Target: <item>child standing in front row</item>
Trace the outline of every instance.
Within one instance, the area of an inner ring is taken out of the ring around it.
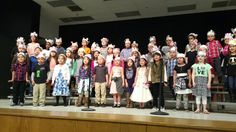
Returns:
[[[59,97],[61,96],[63,97],[64,105],[64,106],[68,106],[67,105],[66,97],[70,95],[69,87],[70,77],[70,72],[69,67],[65,64],[66,60],[66,56],[64,54],[60,54],[58,57],[58,63],[60,63],[56,65],[53,72],[52,81],[52,86],[54,85],[52,96],[56,96],[56,102],[55,106],[58,106],[59,104]]]
[[[198,63],[195,63],[192,67],[192,82],[193,86],[192,93],[196,98],[197,110],[194,112],[198,113],[201,111],[200,108],[200,104],[203,104],[203,113],[208,114],[210,114],[209,113],[206,107],[207,107],[207,97],[210,97],[211,95],[210,86],[211,88],[211,70],[212,66],[207,63],[205,63],[206,55],[206,53],[199,50],[197,58],[198,59]]]
[[[173,84],[173,88],[175,89],[176,97],[176,110],[178,110],[180,109],[180,105],[182,96],[183,96],[184,106],[184,108],[187,112],[188,110],[188,94],[192,93],[193,92],[189,89],[191,86],[191,70],[190,70],[188,65],[186,64],[185,63],[185,54],[183,54],[179,53],[178,55],[177,53],[177,64],[174,69]]]
[[[135,81],[133,85],[134,89],[132,94],[130,98],[132,101],[137,102],[140,104],[139,108],[144,109],[144,103],[148,102],[148,101],[152,100],[152,96],[150,90],[149,91],[148,76],[149,70],[147,66],[147,60],[144,54],[140,58],[140,66],[137,70],[135,78]]]
[[[18,53],[17,56],[17,64],[16,62],[13,66],[12,64],[12,79],[7,82],[13,82],[13,104],[10,105],[13,106],[18,105],[19,101],[21,106],[25,105],[24,104],[24,95],[26,86],[26,82],[29,82],[28,75],[28,66],[25,60],[26,60],[26,55],[23,53]]]
[[[113,99],[114,103],[113,107],[117,107],[119,108],[121,104],[120,102],[121,100],[121,95],[123,94],[124,88],[123,90],[124,84],[124,71],[122,67],[120,65],[120,57],[116,57],[113,61],[114,61],[114,65],[111,70],[111,74],[109,78],[110,90],[110,95],[111,93],[113,95]]]

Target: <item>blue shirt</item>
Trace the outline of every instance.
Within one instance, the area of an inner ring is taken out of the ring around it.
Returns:
[[[168,77],[173,76],[175,65],[176,67],[177,61],[176,59],[169,59],[167,63],[167,75]]]
[[[125,61],[127,61],[130,56],[131,58],[132,49],[130,48],[126,48],[122,49],[122,50],[120,54],[121,58]]]

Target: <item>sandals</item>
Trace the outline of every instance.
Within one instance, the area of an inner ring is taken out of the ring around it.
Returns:
[[[196,113],[200,113],[200,109],[198,109],[194,112]]]
[[[211,113],[207,110],[204,110],[203,113],[205,114],[209,114]]]

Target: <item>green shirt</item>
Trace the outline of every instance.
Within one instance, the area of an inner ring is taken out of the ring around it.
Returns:
[[[192,65],[192,68],[195,72],[195,76],[208,77],[208,71],[212,68],[211,65],[210,65],[207,63],[203,64],[196,64]]]

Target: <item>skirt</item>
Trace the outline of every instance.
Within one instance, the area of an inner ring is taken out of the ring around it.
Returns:
[[[118,94],[122,95],[124,91],[124,90],[122,86],[122,78],[120,77],[114,77],[112,80],[110,90],[110,94]]]
[[[211,93],[210,89],[207,88],[208,78],[206,77],[201,77],[197,76],[196,78],[195,76],[195,82],[196,86],[194,88],[193,86],[192,93],[194,96],[200,96],[211,97]]]

